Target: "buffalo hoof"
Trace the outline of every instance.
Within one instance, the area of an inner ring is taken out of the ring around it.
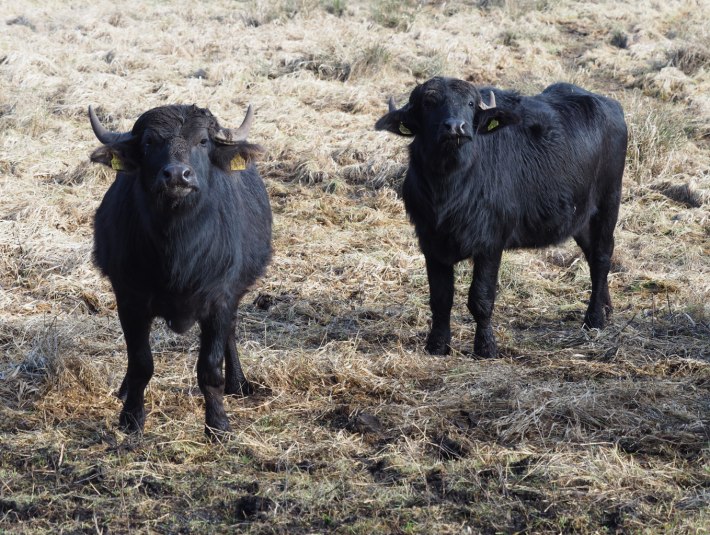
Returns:
[[[450,353],[450,346],[451,336],[449,331],[444,333],[432,331],[428,336],[425,348],[428,353],[434,355],[446,355]]]
[[[584,327],[591,329],[601,329],[604,327],[606,318],[604,312],[598,312],[594,313],[589,311],[585,314],[584,323]]]
[[[474,339],[474,355],[483,358],[495,358],[497,355],[497,344],[494,335],[480,335],[477,333]]]
[[[250,395],[254,393],[255,391],[254,387],[246,379],[240,383],[234,384],[225,384],[225,395],[230,395],[240,397],[245,397]]]
[[[130,433],[139,433],[143,431],[145,420],[145,412],[143,409],[137,410],[124,410],[120,413],[119,420],[119,427],[123,432]]]
[[[226,419],[222,421],[216,421],[205,425],[205,434],[211,442],[217,442],[225,440],[228,436],[231,431],[231,427]]]

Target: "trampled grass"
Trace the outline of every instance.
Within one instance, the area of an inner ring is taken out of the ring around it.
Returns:
[[[576,2],[572,1],[387,2],[295,0],[193,3],[145,1],[128,5],[104,1],[87,6],[57,2],[0,2],[0,412],[0,533],[216,533],[706,533],[710,524],[710,299],[710,82],[707,1]],[[422,351],[429,318],[425,265],[397,194],[406,168],[406,142],[372,130],[392,94],[401,104],[416,82],[440,74],[532,93],[556,81],[571,81],[622,101],[631,135],[611,285],[615,314],[606,330],[588,332],[580,328],[589,290],[589,268],[572,242],[548,250],[505,253],[494,320],[501,354],[495,361],[471,358],[474,323],[464,305],[471,265],[458,265],[452,356],[432,357]],[[249,102],[257,109],[252,139],[268,150],[259,167],[267,183],[274,213],[275,253],[267,274],[242,301],[238,343],[246,374],[259,387],[254,397],[226,401],[234,435],[216,445],[203,436],[203,405],[195,374],[197,331],[178,337],[157,320],[151,334],[157,370],[147,392],[148,419],[143,437],[126,436],[116,429],[120,402],[114,395],[125,370],[125,348],[110,287],[91,265],[92,216],[113,175],[87,161],[96,142],[85,111],[92,103],[110,128],[127,130],[142,111],[164,103],[194,103],[208,107],[227,125],[238,125]]]

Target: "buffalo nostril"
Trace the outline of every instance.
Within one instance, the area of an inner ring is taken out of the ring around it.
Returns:
[[[451,119],[453,120],[448,120],[443,124],[449,132],[454,133],[461,133],[464,128],[464,123],[461,121]]]
[[[465,122],[463,121],[451,119],[444,122],[444,126],[447,131],[451,134],[458,135],[465,135]]]
[[[162,170],[162,175],[166,183],[172,187],[182,187],[191,185],[192,179],[194,173],[192,169],[188,166],[180,164],[172,164],[165,166]]]

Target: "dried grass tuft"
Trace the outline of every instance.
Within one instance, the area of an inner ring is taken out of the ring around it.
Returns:
[[[701,196],[698,192],[691,188],[690,184],[686,183],[682,184],[673,184],[666,182],[665,182],[651,186],[662,193],[669,198],[690,208],[700,208],[703,204],[703,200]]]
[[[705,46],[689,44],[691,45],[681,45],[668,52],[668,60],[670,65],[679,69],[688,76],[692,76],[702,69],[707,67],[710,62],[710,51]]]

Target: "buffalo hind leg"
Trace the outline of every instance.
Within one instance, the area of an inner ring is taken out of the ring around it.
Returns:
[[[225,351],[225,395],[247,396],[253,393],[254,389],[245,376],[241,367],[235,340],[235,327],[233,324],[227,339]]]
[[[152,321],[145,308],[137,309],[127,307],[118,301],[118,313],[126,341],[128,361],[127,371],[118,394],[124,403],[119,419],[119,427],[126,432],[139,432],[143,430],[145,419],[144,396],[145,389],[152,376],[154,368],[149,342],[149,334]]]
[[[205,400],[205,433],[212,439],[216,438],[229,431],[230,427],[223,403],[225,380],[222,373],[222,367],[225,354],[225,349],[232,324],[229,313],[217,313],[205,320],[200,321],[201,331],[201,341],[197,366],[198,384]]]
[[[454,285],[454,266],[441,263],[429,256],[425,256],[430,295],[430,306],[432,314],[432,326],[425,347],[430,354],[437,355],[444,355],[449,353],[451,337],[450,324],[450,316],[453,303]]]
[[[573,237],[582,250],[589,266],[592,289],[588,307],[584,319],[584,325],[588,328],[603,328],[606,320],[613,310],[608,286],[608,274],[610,270],[614,244],[613,231],[617,216],[604,218],[598,214],[584,231]]]
[[[481,255],[474,257],[473,279],[470,287],[467,305],[476,322],[476,328],[474,340],[474,355],[486,358],[494,358],[497,354],[496,340],[491,323],[491,319],[495,302],[497,278],[503,251],[498,251],[491,254]]]

